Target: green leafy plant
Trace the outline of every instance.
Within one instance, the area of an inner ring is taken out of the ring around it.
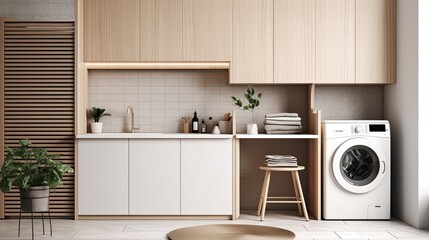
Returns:
[[[233,104],[244,110],[247,110],[252,112],[252,119],[254,116],[254,109],[260,105],[260,101],[262,97],[262,93],[258,93],[256,97],[257,98],[254,98],[255,92],[254,87],[253,89],[252,85],[248,85],[248,89],[247,89],[245,94],[244,95],[247,101],[247,105],[243,105],[243,103],[240,98],[235,98],[237,97],[231,96],[231,97],[233,101]],[[254,119],[253,119],[253,121],[254,123]]]
[[[255,91],[252,85],[248,85],[248,88],[245,94],[244,95],[248,102],[248,104],[243,106],[243,102],[240,99],[233,96],[231,96],[231,97],[233,101],[234,105],[238,106],[239,108],[243,108],[243,110],[249,110],[253,112],[255,108],[259,106],[260,105],[260,101],[262,97],[262,93],[258,93],[257,98],[253,98],[254,94],[255,96]]]
[[[0,190],[5,193],[10,191],[11,187],[14,186],[23,189],[28,189],[29,186],[41,186],[46,185],[52,188],[54,188],[61,184],[64,173],[72,173],[75,171],[70,167],[63,164],[59,161],[54,159],[61,157],[58,155],[48,154],[47,150],[43,148],[33,148],[30,140],[26,139],[19,140],[20,147],[14,148],[14,149],[6,147],[7,154],[0,172]]]
[[[111,116],[111,114],[104,112],[107,110],[105,109],[101,109],[96,107],[92,107],[92,116],[94,120],[95,123],[100,122],[98,121],[102,118],[100,117],[107,116]]]

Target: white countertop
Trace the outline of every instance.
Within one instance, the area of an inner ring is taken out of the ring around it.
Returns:
[[[233,134],[209,134],[211,133],[204,134],[198,133],[200,134],[194,133],[106,133],[96,134],[88,133],[86,134],[80,134],[76,135],[76,139],[229,139],[233,138]]]
[[[319,135],[315,134],[259,134],[255,135],[243,134],[237,134],[236,137],[238,139],[317,139]]]

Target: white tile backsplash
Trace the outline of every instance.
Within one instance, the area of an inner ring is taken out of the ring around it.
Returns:
[[[135,123],[140,126],[141,131],[152,132],[178,132],[182,131],[181,117],[193,117],[193,112],[197,111],[200,122],[203,118],[207,121],[210,115],[216,123],[225,113],[237,108],[232,104],[231,95],[242,98],[247,86],[228,85],[228,72],[223,70],[99,70],[90,70],[89,75],[89,106],[105,107],[113,116],[104,118],[104,131],[121,132],[129,128],[130,120],[126,112],[127,105],[133,105],[135,112]],[[261,130],[263,130],[264,115],[271,112],[286,111],[296,111],[302,116],[304,125],[306,125],[307,113],[307,86],[282,86],[256,85],[255,90],[264,94],[259,108],[254,112]],[[238,109],[237,114],[238,131],[244,132],[246,124],[252,120],[251,114]]]
[[[125,110],[130,104],[134,107],[136,114],[135,122],[140,125],[141,131],[162,132],[182,132],[181,117],[192,117],[194,111],[197,111],[200,121],[212,116],[215,122],[219,121],[225,112],[231,112],[234,108],[231,99],[231,95],[244,99],[243,95],[248,86],[244,85],[228,85],[228,72],[224,70],[91,70],[89,74],[89,101],[90,107],[94,106],[103,107],[113,114],[112,121],[107,121],[108,117],[103,119],[105,131],[120,132],[129,128],[130,120]],[[337,85],[316,86],[315,107],[322,111],[322,119],[383,119],[383,99],[384,91],[383,86],[356,85],[352,86]],[[260,130],[263,130],[264,115],[268,113],[285,111],[298,113],[302,118],[305,132],[307,124],[307,85],[255,85],[255,91],[264,93],[260,107],[255,110],[255,114]],[[246,124],[252,121],[251,113],[237,110],[237,131],[245,132]]]
[[[324,85],[322,86],[316,86],[315,93],[315,107],[322,111],[322,119],[337,120],[378,120],[384,118],[384,87],[376,85],[354,85],[346,86],[344,85],[340,86]]]

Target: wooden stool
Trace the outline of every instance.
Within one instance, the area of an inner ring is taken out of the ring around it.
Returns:
[[[258,207],[257,214],[259,216],[261,216],[261,220],[263,222],[267,203],[297,203],[299,212],[300,215],[304,214],[304,216],[307,221],[309,220],[306,207],[303,193],[299,177],[298,171],[306,169],[304,166],[292,167],[269,167],[261,166],[260,169],[265,171],[265,176]],[[295,197],[268,197],[268,193],[271,173],[272,172],[291,172],[293,183],[294,185]],[[271,199],[277,199],[275,200],[269,200]],[[293,198],[295,200],[289,200]]]

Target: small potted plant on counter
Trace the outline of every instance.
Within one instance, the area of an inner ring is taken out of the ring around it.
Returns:
[[[91,131],[92,133],[96,133],[98,134],[102,132],[102,129],[103,123],[98,121],[104,116],[111,116],[111,114],[104,112],[107,110],[95,107],[92,107],[92,116],[94,121],[95,122],[91,123]]]
[[[248,104],[247,105],[243,105],[243,103],[240,99],[233,96],[231,96],[232,100],[233,100],[233,104],[244,110],[249,110],[252,114],[252,121],[251,123],[247,125],[247,134],[258,134],[258,129],[256,121],[254,112],[255,108],[259,106],[260,105],[260,101],[262,97],[262,93],[258,93],[256,98],[254,98],[255,92],[254,88],[250,85],[248,85],[248,89],[244,95],[247,100]]]
[[[49,189],[54,188],[61,184],[64,173],[72,173],[75,171],[70,167],[54,159],[59,158],[59,155],[48,154],[47,150],[43,148],[33,148],[31,142],[27,139],[23,139],[19,141],[20,147],[13,149],[6,147],[5,149],[7,153],[2,167],[0,170],[0,190],[5,193],[9,192],[13,186],[20,189],[21,210],[27,212],[47,212],[49,209]]]

